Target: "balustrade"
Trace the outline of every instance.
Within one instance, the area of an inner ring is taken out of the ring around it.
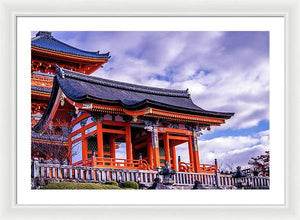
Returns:
[[[33,178],[46,178],[69,179],[79,179],[91,182],[104,182],[109,180],[118,181],[133,181],[142,183],[149,186],[158,175],[157,171],[150,170],[134,169],[135,165],[117,166],[120,168],[110,168],[100,167],[82,166],[78,164],[76,166],[72,165],[49,164],[41,163],[34,161],[33,172]],[[206,186],[216,186],[218,182],[219,187],[230,188],[236,184],[236,179],[229,175],[210,173],[177,172],[173,178],[175,185],[190,186],[194,185],[195,181],[198,180],[202,184]],[[247,186],[267,188],[269,187],[269,177],[245,177],[241,179],[244,185]],[[98,163],[102,163],[105,161],[98,161]],[[90,157],[87,161],[91,161]],[[111,162],[115,165],[116,162]]]

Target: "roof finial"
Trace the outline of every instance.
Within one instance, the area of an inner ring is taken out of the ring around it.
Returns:
[[[188,95],[188,97],[191,97],[191,93],[190,95],[189,90],[187,87],[186,92]]]
[[[56,64],[55,63],[56,69],[56,74],[60,76],[61,78],[65,78],[65,76],[64,72],[62,68]]]
[[[36,35],[36,37],[40,36],[41,37],[48,38],[52,38],[52,32],[46,31],[39,31]]]

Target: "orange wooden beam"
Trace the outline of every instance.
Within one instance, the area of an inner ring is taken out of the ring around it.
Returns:
[[[103,120],[103,124],[106,125],[120,126],[125,127],[126,126],[126,122],[113,121],[107,120]]]
[[[75,120],[71,122],[72,127],[73,126],[78,123],[84,119],[89,117],[90,115],[87,113],[85,113],[83,114],[75,119]]]
[[[189,137],[181,136],[175,136],[169,135],[169,137],[168,135],[169,139],[174,140],[179,140],[188,141],[189,139]]]
[[[146,135],[136,138],[134,138],[136,139],[132,141],[135,143],[138,143],[148,138],[148,137],[147,133]]]
[[[147,142],[144,142],[134,145],[134,149],[139,149],[144,147],[147,146]]]
[[[119,134],[124,134],[125,136],[126,132],[127,131],[113,129],[109,129],[103,128],[103,133]]]

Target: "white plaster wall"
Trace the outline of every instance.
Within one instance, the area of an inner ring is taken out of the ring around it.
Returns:
[[[80,142],[77,142],[73,144],[72,145],[72,163],[78,162],[78,161],[82,160],[82,141],[78,141]]]

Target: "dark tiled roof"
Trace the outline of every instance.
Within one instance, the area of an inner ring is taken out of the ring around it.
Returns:
[[[32,130],[31,135],[31,136],[33,139],[37,139],[49,141],[53,141],[68,142],[68,137],[60,135],[44,135],[46,134],[40,135],[40,133],[38,133]]]
[[[31,90],[38,91],[42,92],[51,93],[52,89],[51,88],[41,87],[35,86],[31,86]]]
[[[127,109],[141,109],[147,107],[157,107],[161,109],[194,114],[223,118],[230,118],[234,113],[227,113],[207,111],[199,107],[193,103],[187,90],[178,90],[157,88],[131,84],[104,79],[85,75],[72,71],[60,68],[57,68],[57,75],[54,81],[57,81],[64,94],[72,100],[78,102],[89,102],[114,105],[120,105]]]
[[[74,47],[60,41],[54,38],[51,34],[51,32],[43,31],[41,31],[37,33],[35,37],[31,39],[31,45],[37,47],[55,51],[81,56],[95,58],[110,58],[109,53],[100,54],[99,51],[95,52],[85,51]]]

